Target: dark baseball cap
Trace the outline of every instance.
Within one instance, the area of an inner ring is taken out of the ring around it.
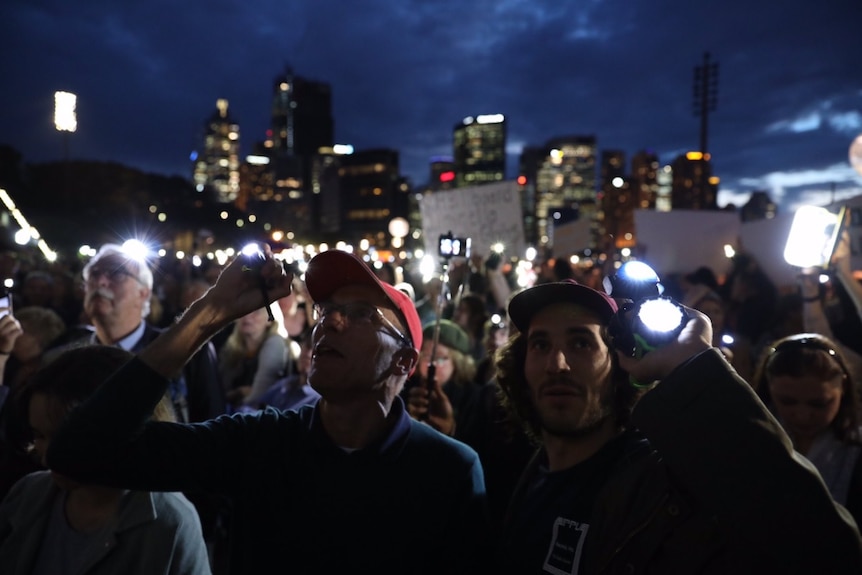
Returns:
[[[334,249],[319,253],[310,260],[305,274],[305,281],[310,296],[316,303],[328,300],[337,289],[350,285],[364,285],[378,289],[391,303],[395,310],[399,311],[404,320],[409,336],[415,349],[421,349],[422,341],[422,326],[413,300],[403,291],[379,279],[367,265],[354,254],[340,250]]]
[[[510,300],[508,306],[508,315],[512,324],[522,333],[527,333],[532,318],[538,311],[552,304],[565,302],[582,306],[598,314],[605,324],[609,323],[611,318],[619,310],[615,300],[605,293],[581,284],[570,278],[562,281],[539,284],[524,290],[514,295]]]

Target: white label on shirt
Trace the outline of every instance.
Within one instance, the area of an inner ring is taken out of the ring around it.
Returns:
[[[582,549],[590,525],[584,523],[579,523],[559,516],[555,521],[551,540],[547,556],[543,566],[544,571],[556,575],[578,575]]]

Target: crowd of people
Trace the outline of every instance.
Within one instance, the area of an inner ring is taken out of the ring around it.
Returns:
[[[818,270],[801,270],[797,284],[778,287],[748,254],[735,255],[726,271],[701,268],[661,278],[664,293],[685,306],[687,321],[670,341],[635,358],[616,346],[612,324],[630,311],[601,284],[614,267],[574,265],[564,258],[548,257],[538,265],[532,286],[517,287],[512,264],[497,255],[448,261],[450,274],[422,283],[408,266],[372,265],[352,253],[333,249],[315,255],[297,277],[264,246],[253,265],[241,254],[227,264],[195,270],[182,263],[153,264],[109,243],[79,266],[40,266],[3,254],[0,274],[13,279],[12,304],[0,313],[0,571],[12,573],[259,573],[277,566],[288,572],[463,573],[862,573],[862,418],[859,386],[862,381],[862,288],[850,269],[848,249],[838,249],[829,282],[821,283]]]

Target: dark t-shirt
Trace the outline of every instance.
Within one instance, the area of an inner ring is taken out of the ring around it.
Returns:
[[[571,468],[556,472],[549,472],[544,462],[538,466],[523,491],[516,494],[508,521],[504,529],[501,567],[506,574],[551,573],[557,575],[577,574],[581,563],[584,544],[589,533],[589,523],[594,503],[602,487],[623,453],[641,440],[634,432],[626,432],[607,443],[601,450],[585,461]]]

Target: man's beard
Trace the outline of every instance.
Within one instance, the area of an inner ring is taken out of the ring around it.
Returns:
[[[539,411],[539,418],[543,432],[549,435],[564,438],[581,438],[589,436],[595,433],[604,426],[609,419],[616,417],[613,402],[613,395],[612,390],[608,389],[599,400],[598,405],[590,404],[585,406],[577,421],[571,418],[562,419],[559,415],[549,417]]]

